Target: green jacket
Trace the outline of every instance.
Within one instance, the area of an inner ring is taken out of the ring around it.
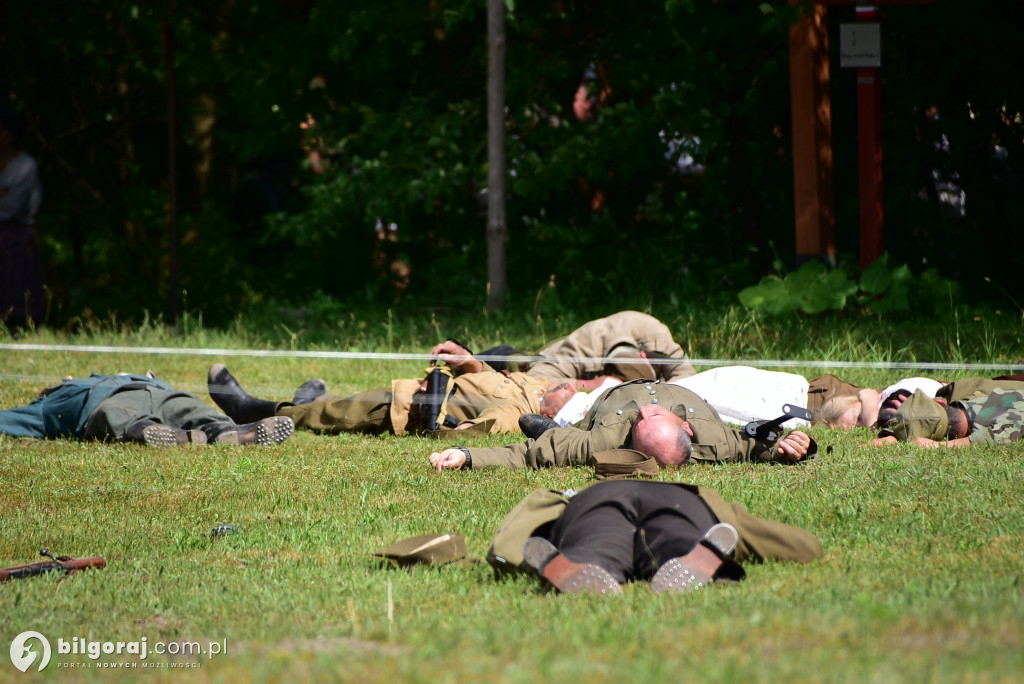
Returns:
[[[537,439],[505,447],[469,448],[473,469],[497,466],[516,468],[534,468],[595,465],[594,454],[598,452],[629,447],[630,433],[641,405],[658,403],[688,422],[693,431],[691,460],[702,462],[747,461],[772,461],[776,453],[775,445],[749,437],[742,431],[728,427],[721,420],[716,410],[691,391],[676,385],[642,380],[624,384],[608,390],[591,408],[580,423],[570,427],[550,429]]]
[[[944,399],[948,402],[959,401],[965,401],[989,395],[994,389],[1015,390],[1024,390],[1024,382],[1008,380],[998,380],[977,377],[956,380],[945,385],[936,392],[936,397]]]
[[[740,539],[735,551],[735,561],[793,560],[804,564],[823,554],[822,545],[816,536],[805,530],[751,515],[741,505],[727,501],[715,490],[683,483],[644,481],[642,486],[674,486],[683,487],[701,497],[719,522],[731,523],[738,531]],[[543,536],[563,511],[569,500],[565,494],[556,490],[538,489],[525,498],[510,512],[499,526],[487,555],[488,562],[500,572],[526,572],[528,568],[523,558],[522,548],[528,538],[537,535]]]

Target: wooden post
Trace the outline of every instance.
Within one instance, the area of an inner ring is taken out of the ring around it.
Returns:
[[[178,204],[176,147],[176,92],[174,63],[175,55],[173,36],[173,29],[167,20],[161,24],[163,56],[167,73],[168,103],[168,125],[167,129],[168,155],[169,217],[169,232],[168,239],[170,254],[170,291],[171,317],[172,325],[177,323],[179,312],[179,278],[177,224]]]
[[[831,142],[831,111],[829,87],[829,57],[826,6],[815,3],[807,15],[790,28],[790,65],[796,243],[797,265],[811,258],[822,258],[835,265],[835,224],[833,178],[833,158]],[[793,5],[800,0],[789,0]]]
[[[506,243],[507,235],[505,197],[505,101],[504,97],[505,81],[505,27],[504,22],[505,0],[488,0],[488,81],[487,85],[488,101],[488,210],[487,235],[488,271],[487,308],[492,311],[502,309],[506,301]]]
[[[874,263],[884,251],[884,226],[882,164],[881,96],[880,69],[876,67],[857,68],[858,160],[860,227],[860,265],[862,270]],[[857,6],[856,17],[858,21],[877,22],[879,15],[878,8],[874,6]]]

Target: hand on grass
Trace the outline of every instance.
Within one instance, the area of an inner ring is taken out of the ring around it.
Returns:
[[[811,443],[810,437],[801,431],[792,431],[782,438],[777,444],[777,452],[776,456],[777,460],[783,461],[796,462],[802,460],[806,457],[808,449]]]
[[[431,464],[439,473],[444,469],[460,469],[465,465],[466,459],[465,453],[461,449],[455,448],[451,448],[443,451],[433,453],[429,458]]]

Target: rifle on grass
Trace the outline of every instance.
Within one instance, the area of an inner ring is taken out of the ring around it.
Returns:
[[[74,558],[66,556],[55,557],[45,548],[40,550],[40,555],[49,558],[49,560],[4,569],[0,569],[0,582],[5,582],[15,579],[30,577],[53,571],[60,571],[68,574],[90,568],[105,568],[105,559],[101,557],[90,557]]]

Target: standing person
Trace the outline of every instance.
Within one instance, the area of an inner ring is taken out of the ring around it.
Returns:
[[[41,324],[45,314],[45,296],[43,271],[37,248],[34,224],[42,199],[42,185],[35,159],[22,149],[27,124],[23,115],[8,107],[0,111],[0,317],[11,329],[23,327],[30,322]]]

